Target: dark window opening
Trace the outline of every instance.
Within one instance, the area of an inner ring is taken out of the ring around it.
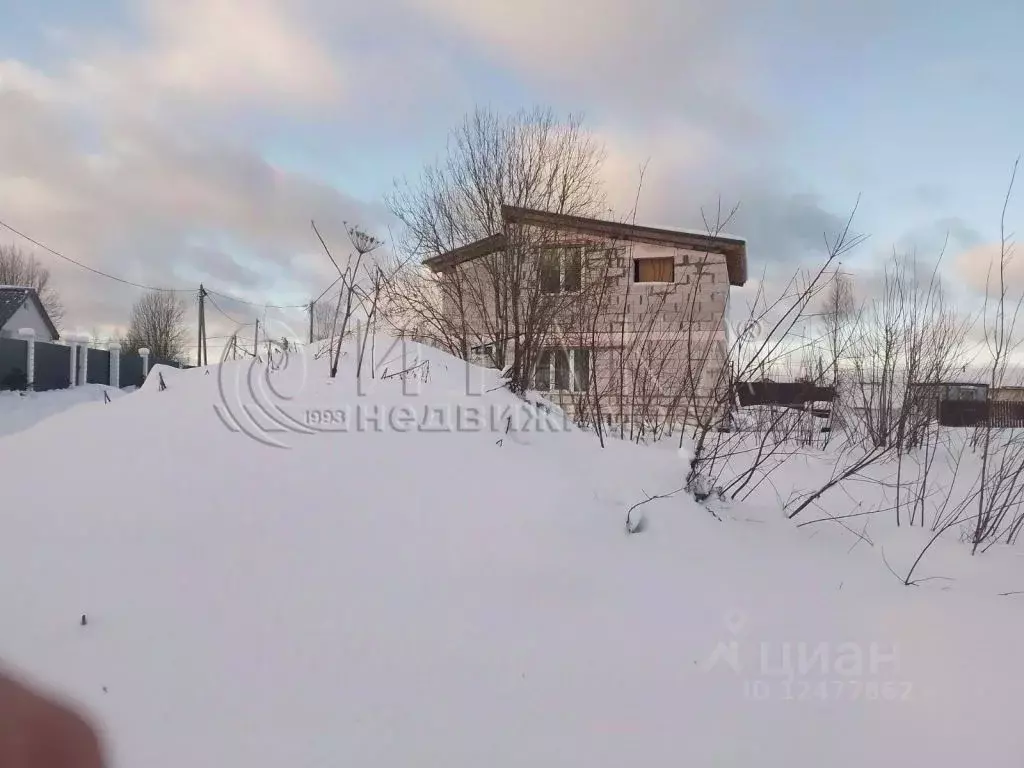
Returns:
[[[540,267],[540,280],[541,290],[543,293],[556,294],[560,292],[561,279],[559,258],[557,253],[549,253],[541,254]]]
[[[642,258],[634,259],[634,282],[656,282],[669,283],[674,282],[674,259],[670,257],[662,257],[660,258]]]
[[[567,249],[551,249],[542,252],[540,258],[539,278],[541,291],[546,294],[569,293],[580,292],[582,285],[582,253],[580,248],[571,248]]]

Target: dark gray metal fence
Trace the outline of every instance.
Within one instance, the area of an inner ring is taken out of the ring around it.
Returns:
[[[835,398],[835,390],[831,387],[818,386],[812,382],[792,382],[753,381],[749,382],[737,382],[735,386],[741,406],[776,404],[789,406],[817,402],[832,402]]]
[[[42,342],[35,342],[35,382],[34,389],[38,391],[66,388],[70,385],[70,347],[61,345]]]
[[[137,355],[122,356],[120,361],[119,384],[121,388],[132,386],[141,386],[144,381],[143,368],[143,359]],[[155,365],[165,365],[177,368],[186,368],[191,366],[184,366],[176,361],[166,360],[158,358],[149,357],[149,367],[150,371]]]
[[[61,344],[37,341],[34,345],[35,354],[34,390],[41,391],[66,388],[70,386],[71,347]],[[0,389],[24,389],[27,384],[27,364],[28,342],[23,339],[0,337]],[[88,354],[87,383],[109,385],[110,367],[110,351],[101,349],[79,347],[79,354]],[[136,354],[121,355],[119,367],[119,387],[140,386],[143,382],[143,358]],[[149,368],[160,364],[180,368],[188,367],[177,362],[150,357]],[[79,360],[77,366],[79,372],[81,367]]]
[[[119,381],[119,386],[122,388],[132,386],[141,386],[144,380],[143,369],[143,359],[137,355],[129,355],[121,358],[120,362]]]
[[[27,344],[26,340],[0,337],[0,390],[7,389],[24,389],[27,379]]]
[[[110,378],[110,355],[109,351],[91,348],[87,349],[87,383],[96,384],[109,384]]]

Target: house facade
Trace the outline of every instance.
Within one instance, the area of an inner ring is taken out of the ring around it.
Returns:
[[[503,367],[514,363],[525,367],[530,385],[578,419],[680,423],[718,401],[728,380],[726,317],[731,286],[743,286],[747,277],[746,243],[742,239],[637,225],[507,206],[502,208],[503,231],[424,261],[439,279],[442,309],[453,333],[469,340],[469,358]]]
[[[46,341],[55,341],[59,339],[58,331],[45,309],[36,291],[32,287],[18,286],[0,286],[0,338],[18,338],[21,329],[32,329],[36,339]]]

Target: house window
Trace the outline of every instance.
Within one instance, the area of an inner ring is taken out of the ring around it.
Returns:
[[[477,365],[484,367],[493,367],[495,356],[495,345],[492,343],[485,343],[487,344],[478,345],[471,348],[469,357],[470,361]]]
[[[659,258],[640,258],[634,259],[634,282],[674,283],[674,259],[670,257],[661,257]]]
[[[539,391],[558,391],[583,392],[588,390],[590,377],[590,351],[582,348],[567,349],[558,347],[545,349],[540,355],[534,377],[534,388]]]
[[[575,293],[581,291],[582,275],[582,259],[581,248],[567,248],[565,249],[553,249],[542,251],[540,258],[540,283],[541,291],[546,294]]]
[[[952,400],[969,401],[985,401],[987,393],[985,387],[977,386],[962,386],[955,385],[947,387],[946,399]]]
[[[540,261],[540,285],[542,293],[551,294],[556,294],[560,292],[561,283],[560,266],[560,260],[558,252],[547,252],[541,254]]]

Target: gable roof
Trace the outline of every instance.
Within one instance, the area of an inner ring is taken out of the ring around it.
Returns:
[[[731,286],[743,286],[747,279],[746,241],[740,238],[713,235],[704,233],[658,228],[504,205],[501,210],[505,224],[516,223],[584,233],[610,238],[664,245],[671,245],[703,252],[718,253],[725,256]],[[427,259],[422,262],[434,272],[502,250],[506,244],[505,234],[499,233],[473,242],[439,255]]]
[[[36,290],[30,287],[22,286],[0,286],[0,329],[2,329],[27,300],[31,300],[46,324],[54,339],[59,339],[59,333],[48,314],[40,299]]]

